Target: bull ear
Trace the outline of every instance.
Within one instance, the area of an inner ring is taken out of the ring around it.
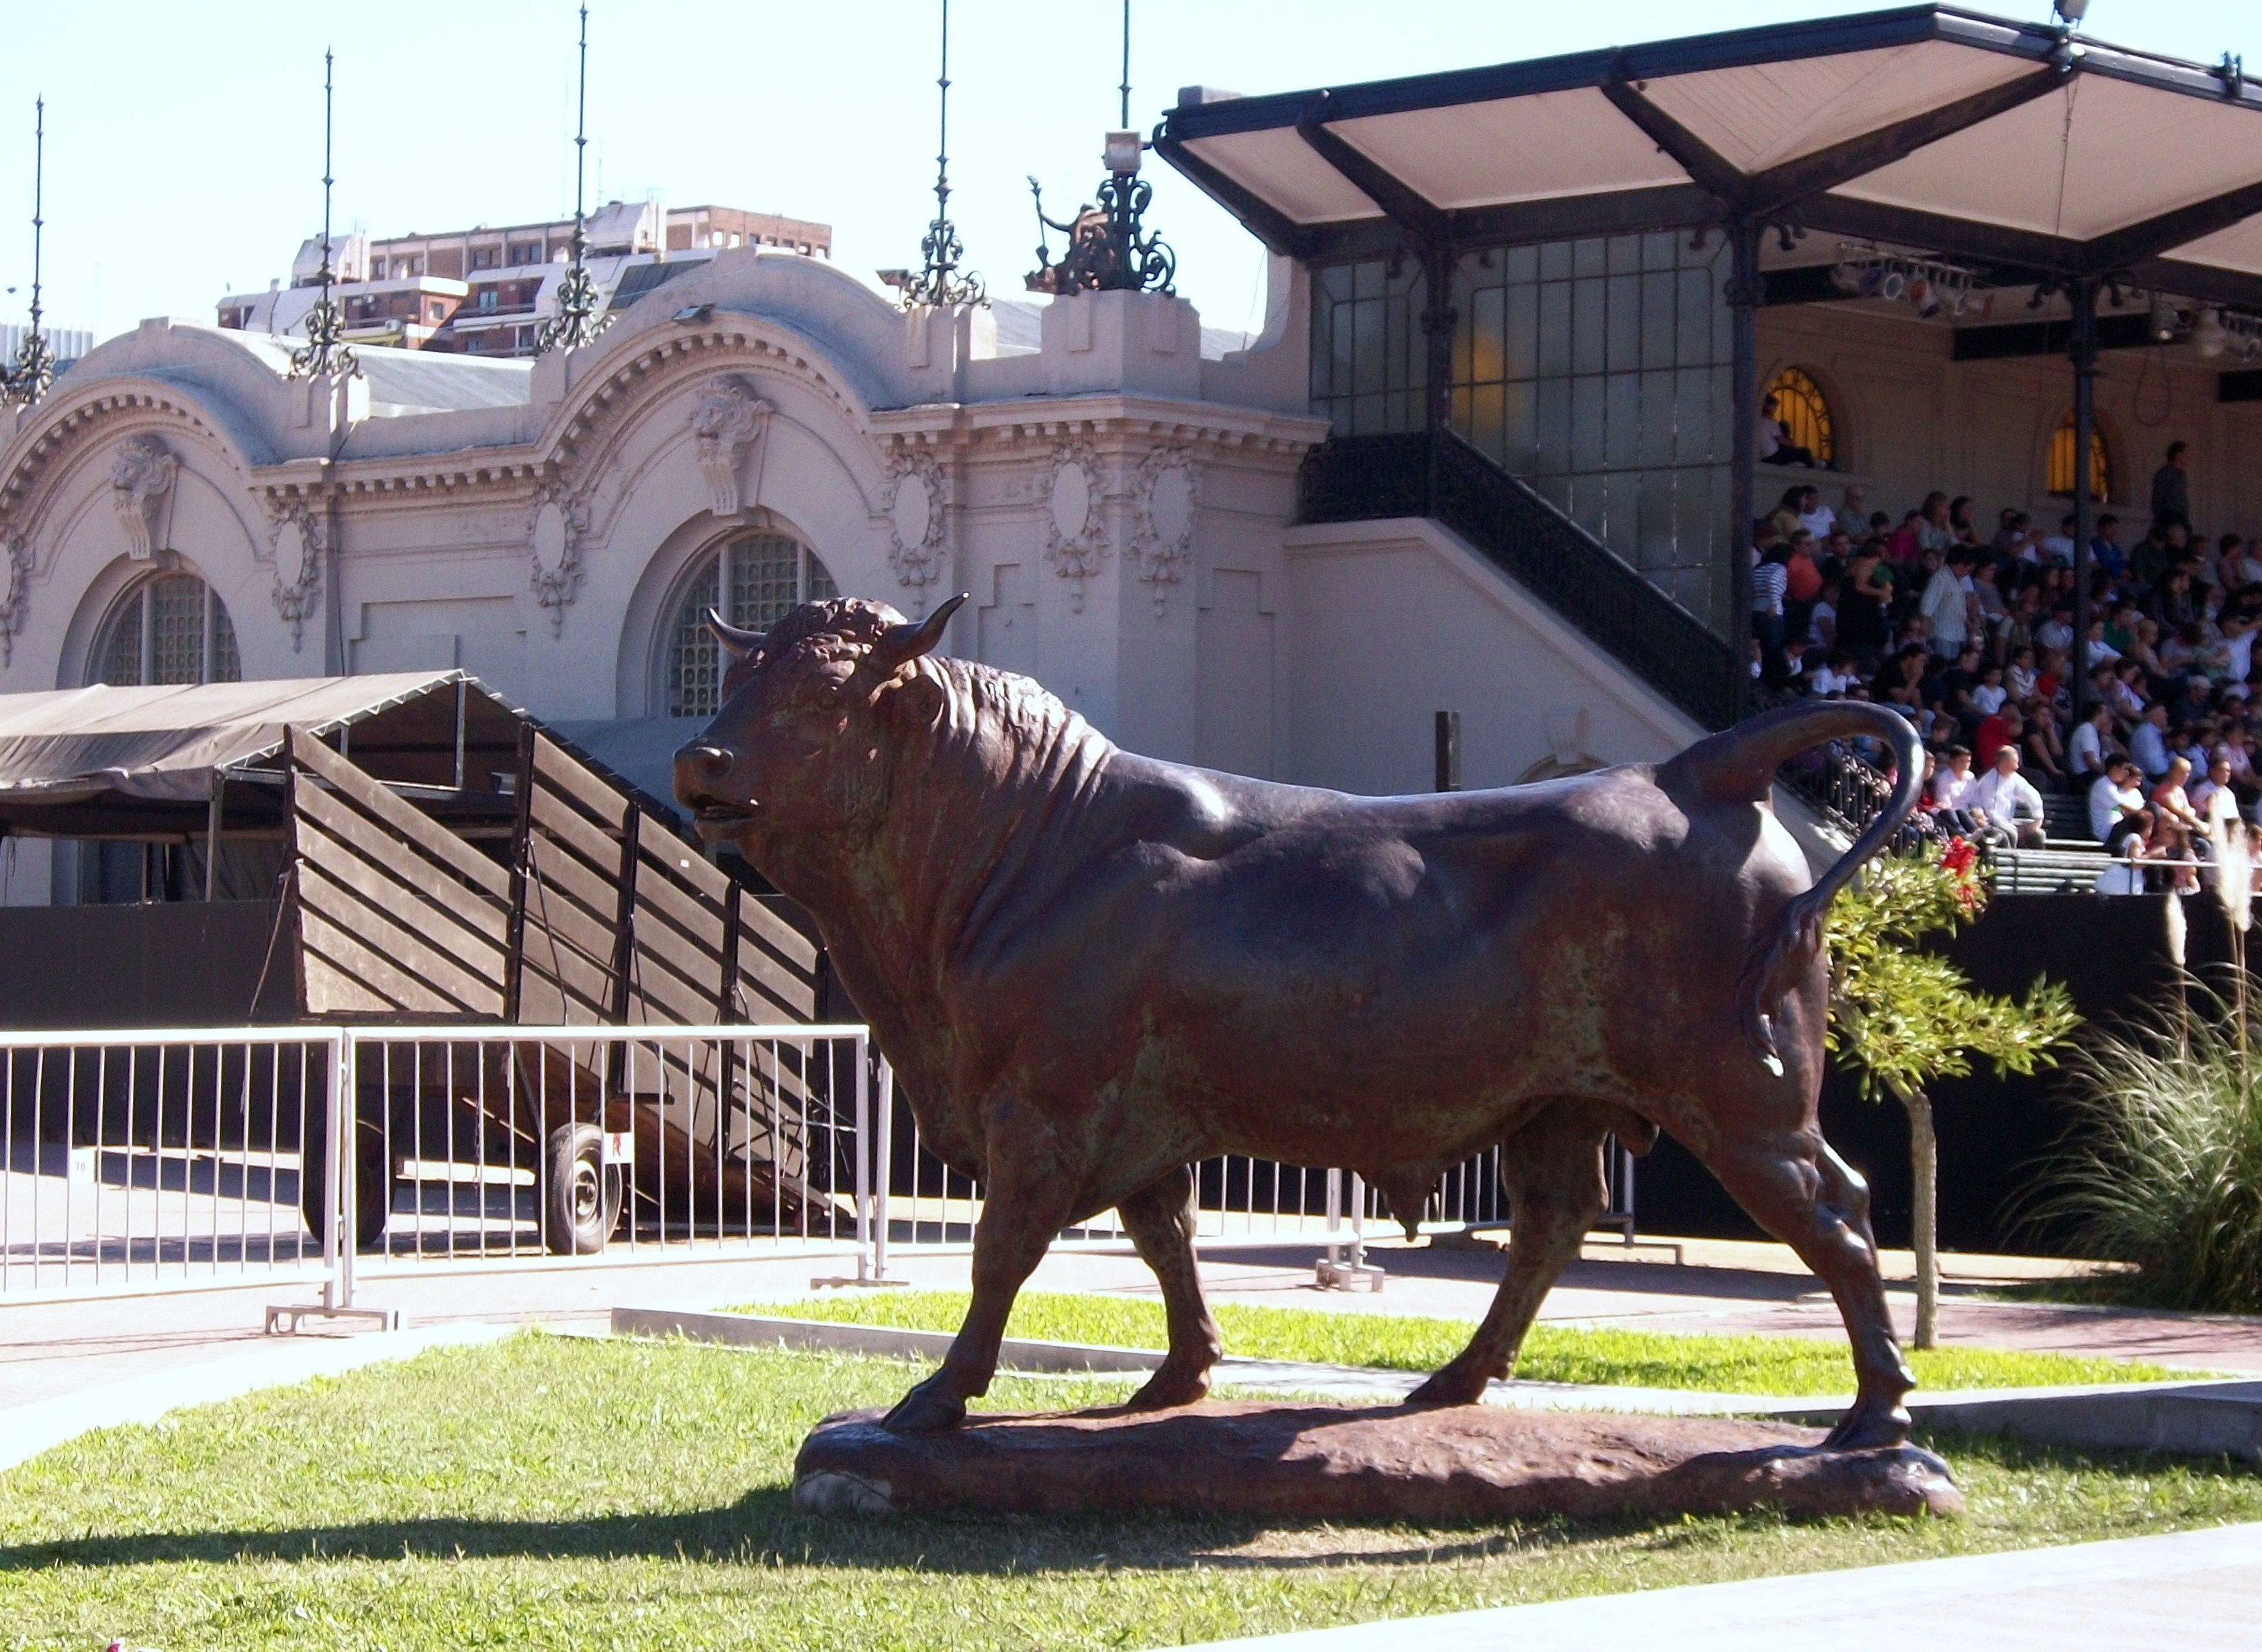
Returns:
[[[722,648],[734,658],[744,658],[761,647],[765,640],[765,634],[737,628],[725,621],[715,608],[710,607],[706,612],[706,623]]]
[[[905,621],[889,627],[874,643],[871,653],[872,666],[882,678],[891,674],[902,665],[931,651],[939,644],[950,617],[969,598],[969,593],[958,593],[942,603],[920,623]]]

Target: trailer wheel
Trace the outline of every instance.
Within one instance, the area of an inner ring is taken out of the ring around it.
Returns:
[[[559,1125],[549,1136],[543,1189],[542,1218],[544,1249],[554,1254],[591,1254],[602,1251],[620,1219],[623,1203],[623,1183],[620,1166],[604,1162],[602,1133],[594,1124],[584,1122]]]
[[[384,1122],[374,1118],[358,1118],[355,1133],[356,1172],[356,1249],[364,1253],[378,1247],[387,1226],[392,1196],[399,1179],[400,1164],[386,1154]],[[321,1236],[327,1174],[327,1120],[311,1110],[306,1124],[307,1138],[302,1144],[299,1195],[302,1215],[308,1232],[319,1240]]]

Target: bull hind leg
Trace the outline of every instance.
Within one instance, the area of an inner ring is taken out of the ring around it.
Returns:
[[[1818,1132],[1742,1144],[1720,1143],[1704,1160],[1733,1198],[1772,1236],[1790,1246],[1831,1291],[1848,1332],[1858,1382],[1856,1398],[1826,1442],[1835,1448],[1857,1449],[1898,1445],[1906,1439],[1911,1419],[1901,1401],[1915,1383],[1903,1359],[1890,1315],[1870,1227],[1867,1184],[1821,1140]]]
[[[1541,1304],[1608,1203],[1601,1152],[1606,1124],[1575,1104],[1559,1102],[1503,1141],[1501,1172],[1509,1201],[1511,1223],[1506,1270],[1492,1306],[1465,1350],[1408,1397],[1409,1405],[1471,1404],[1480,1399],[1489,1381],[1508,1375]]]
[[[1209,1388],[1208,1370],[1223,1353],[1220,1332],[1203,1300],[1192,1239],[1195,1228],[1194,1179],[1190,1167],[1180,1167],[1119,1204],[1119,1212],[1140,1256],[1155,1273],[1163,1293],[1168,1321],[1168,1352],[1161,1367],[1128,1403],[1129,1410],[1157,1410],[1192,1404],[1205,1397]]]
[[[1004,1329],[1017,1294],[1071,1215],[1072,1200],[1084,1175],[1061,1153],[1050,1123],[1034,1110],[1009,1103],[993,1110],[987,1121],[984,1203],[973,1240],[971,1306],[939,1369],[910,1390],[889,1413],[882,1425],[890,1432],[911,1434],[953,1427],[964,1419],[967,1399],[986,1393],[996,1368]]]

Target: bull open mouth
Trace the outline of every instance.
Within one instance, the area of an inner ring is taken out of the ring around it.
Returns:
[[[753,819],[757,812],[757,806],[751,803],[737,804],[713,799],[701,799],[693,808],[694,825],[703,835],[723,836],[734,832]]]

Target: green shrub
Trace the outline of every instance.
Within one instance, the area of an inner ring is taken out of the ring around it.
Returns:
[[[2070,1227],[2080,1253],[2136,1263],[2141,1271],[2123,1287],[2129,1295],[2158,1306],[2216,1311],[2262,1312],[2262,1095],[2246,1052],[2254,1037],[2239,1038],[2240,1011],[2222,995],[2187,980],[2175,1004],[2154,1017],[2086,1038],[2070,1065],[2076,1125],[2047,1167],[2029,1221]]]

